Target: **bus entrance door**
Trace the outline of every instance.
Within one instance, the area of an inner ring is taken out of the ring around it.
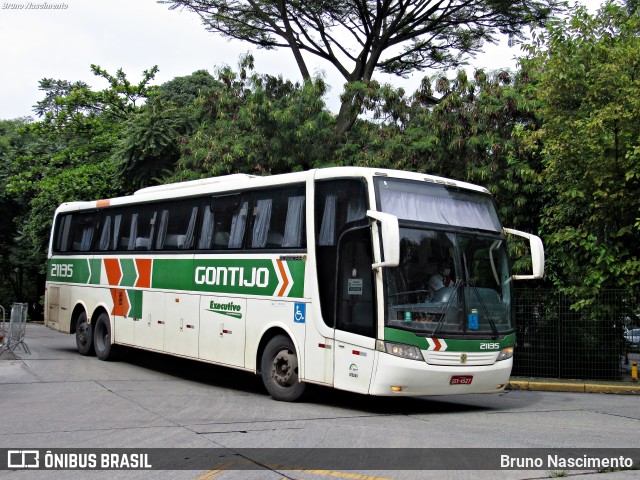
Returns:
[[[334,387],[362,393],[368,393],[373,370],[375,355],[375,341],[376,323],[375,319],[372,262],[371,234],[369,228],[363,227],[345,233],[339,243],[338,287],[336,294],[336,316],[334,370]]]

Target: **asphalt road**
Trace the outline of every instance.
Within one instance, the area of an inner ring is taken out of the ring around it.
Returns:
[[[640,400],[639,396],[536,391],[509,391],[495,395],[476,395],[455,397],[377,398],[314,387],[305,401],[298,403],[275,402],[267,395],[258,377],[252,374],[146,352],[129,351],[117,362],[102,362],[94,357],[81,357],[75,350],[75,337],[54,332],[39,324],[28,324],[26,340],[32,354],[18,351],[16,359],[7,352],[0,355],[0,449],[208,448],[223,449],[230,452],[253,448],[391,448],[564,448],[640,448]],[[553,474],[547,469],[486,471],[458,470],[436,471],[409,471],[329,469],[289,470],[285,468],[252,464],[252,458],[242,457],[252,470],[226,470],[217,465],[196,470],[158,471],[88,471],[0,470],[0,478],[32,479],[75,478],[275,479],[333,479],[492,478],[513,479],[548,478]],[[610,480],[638,478],[638,471],[619,471],[578,477]],[[562,471],[563,476],[585,472]]]

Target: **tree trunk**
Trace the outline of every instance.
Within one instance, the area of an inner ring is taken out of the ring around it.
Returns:
[[[354,97],[343,101],[340,108],[336,121],[335,129],[336,131],[337,137],[341,137],[351,129],[355,122],[357,118],[358,114],[357,109],[353,106]]]

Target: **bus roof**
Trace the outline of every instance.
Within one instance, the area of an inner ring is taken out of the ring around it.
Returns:
[[[234,174],[142,188],[132,195],[101,200],[68,202],[60,205],[56,212],[92,209],[110,206],[131,204],[210,194],[230,192],[240,190],[306,182],[311,179],[325,179],[359,177],[369,178],[378,176],[423,181],[430,183],[456,187],[481,193],[489,193],[486,188],[465,182],[427,174],[380,168],[342,166],[310,170],[306,171],[274,175],[260,176],[245,174]]]

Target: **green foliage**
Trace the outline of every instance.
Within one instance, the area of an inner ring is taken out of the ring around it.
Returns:
[[[221,84],[206,71],[198,71],[189,76],[175,78],[155,89],[145,105],[131,114],[125,124],[125,133],[114,152],[113,160],[120,165],[120,176],[124,190],[130,192],[136,189],[160,182],[162,177],[172,174],[180,157],[180,145],[185,142],[203,119],[204,111],[197,101],[201,96],[206,95],[216,88],[220,88]]]
[[[21,255],[19,247],[15,245],[16,219],[26,212],[27,206],[21,203],[6,191],[7,179],[15,172],[11,159],[27,150],[31,139],[27,138],[20,133],[22,128],[30,123],[31,119],[5,120],[0,121],[0,217],[2,221],[0,225],[0,274],[3,280],[0,284],[0,304],[6,307],[16,300],[26,299],[28,294],[25,289],[35,293],[34,284],[25,283],[24,272],[28,267]]]
[[[328,89],[323,80],[306,76],[302,84],[254,72],[252,56],[243,56],[237,69],[222,66],[212,74],[201,70],[156,87],[150,85],[157,67],[143,73],[141,82],[131,83],[120,69],[114,76],[94,65],[91,70],[110,85],[98,92],[82,82],[43,79],[40,84],[44,98],[36,107],[38,122],[26,119],[0,122],[0,212],[5,220],[0,228],[1,270],[11,282],[0,294],[17,298],[33,298],[23,279],[41,272],[53,211],[60,202],[118,196],[151,184],[233,173],[274,174],[332,165],[355,165],[399,169],[436,174],[486,186],[494,196],[504,224],[526,231],[542,232],[546,245],[549,276],[555,284],[579,296],[574,308],[588,305],[599,288],[640,284],[640,246],[635,240],[640,232],[640,85],[639,81],[640,21],[629,2],[626,9],[609,3],[595,17],[576,7],[569,18],[536,35],[518,72],[503,71],[427,76],[414,94],[372,80],[374,68],[349,78],[342,97],[342,112],[336,116],[327,110],[323,98]],[[399,69],[426,65],[415,50],[387,66]],[[491,2],[495,10],[524,9],[524,3]],[[507,22],[490,28],[518,31],[521,25]],[[464,39],[470,53],[481,34]],[[322,8],[347,8],[347,4],[324,4]],[[428,54],[446,63],[435,51]],[[341,122],[348,128],[335,128]]]
[[[138,110],[141,102],[155,90],[147,85],[158,68],[144,72],[142,80],[137,84],[131,84],[120,69],[114,77],[94,64],[91,71],[109,82],[109,87],[101,91],[92,91],[86,83],[44,79],[39,83],[45,97],[34,109],[42,119],[36,122],[23,120],[3,122],[0,128],[0,145],[1,166],[0,208],[5,228],[0,235],[2,253],[2,271],[5,279],[10,279],[11,288],[0,289],[2,303],[8,304],[14,301],[26,301],[36,305],[44,284],[32,280],[42,278],[50,228],[55,209],[61,202],[111,197],[122,193],[116,164],[112,158],[114,147],[123,135],[126,127],[124,120]]]
[[[117,71],[115,77],[97,65],[91,65],[92,72],[98,77],[102,78],[108,82],[109,88],[99,91],[93,91],[85,82],[71,82],[46,78],[40,81],[40,89],[45,92],[45,98],[36,104],[34,110],[38,117],[44,117],[48,123],[62,125],[80,115],[88,117],[99,115],[104,115],[123,120],[130,114],[154,91],[155,87],[149,86],[149,82],[153,79],[158,70],[157,66],[143,72],[143,76],[139,83],[132,84],[121,69]]]
[[[625,9],[609,2],[593,17],[582,8],[575,8],[570,18],[558,24],[536,39],[536,43],[530,46],[530,57],[523,65],[535,79],[537,93],[542,103],[540,114],[544,123],[541,129],[529,138],[531,142],[543,145],[544,161],[543,184],[544,206],[541,216],[541,223],[549,251],[549,272],[555,284],[586,298],[603,288],[625,285],[631,288],[640,284],[640,247],[638,243],[640,199],[639,127],[640,123],[640,79],[638,74],[640,42],[640,18],[637,14],[629,15]]]
[[[443,76],[424,79],[421,88],[408,98],[403,90],[375,83],[351,85],[349,94],[358,99],[358,115],[367,112],[376,121],[358,121],[336,152],[337,163],[392,168],[423,172],[468,181],[486,186],[495,197],[503,220],[509,225],[525,230],[537,230],[536,213],[540,207],[538,191],[541,166],[539,154],[535,149],[530,149],[521,137],[523,132],[538,130],[539,122],[535,113],[539,103],[528,94],[529,86],[525,77],[500,71],[488,74],[478,70],[471,79],[462,71],[451,81]],[[434,93],[443,97],[440,101],[435,100]]]
[[[329,0],[320,2],[257,0],[249,2],[237,0],[159,0],[174,9],[185,9],[198,15],[207,30],[232,38],[241,40],[265,49],[290,48],[304,82],[313,81],[303,53],[316,56],[337,70],[350,85],[342,96],[342,107],[334,121],[337,134],[342,136],[352,128],[356,119],[354,106],[359,100],[348,94],[367,86],[377,71],[400,76],[435,68],[455,68],[464,64],[468,57],[481,50],[485,42],[495,42],[499,33],[508,35],[511,39],[520,38],[528,26],[541,24],[563,8],[564,2],[556,0],[538,1],[484,0],[455,0],[444,2],[433,0],[414,0],[410,2]]]
[[[309,168],[327,161],[328,157],[327,149],[332,145],[332,115],[326,111],[322,97],[327,87],[321,79],[306,82],[302,86],[273,76],[253,74],[253,58],[245,55],[241,60],[238,73],[227,66],[216,71],[217,84],[202,98],[199,104],[203,111],[202,121],[192,135],[181,144],[182,157],[179,163],[175,178],[193,178],[239,172],[263,174],[270,173],[280,173]]]

